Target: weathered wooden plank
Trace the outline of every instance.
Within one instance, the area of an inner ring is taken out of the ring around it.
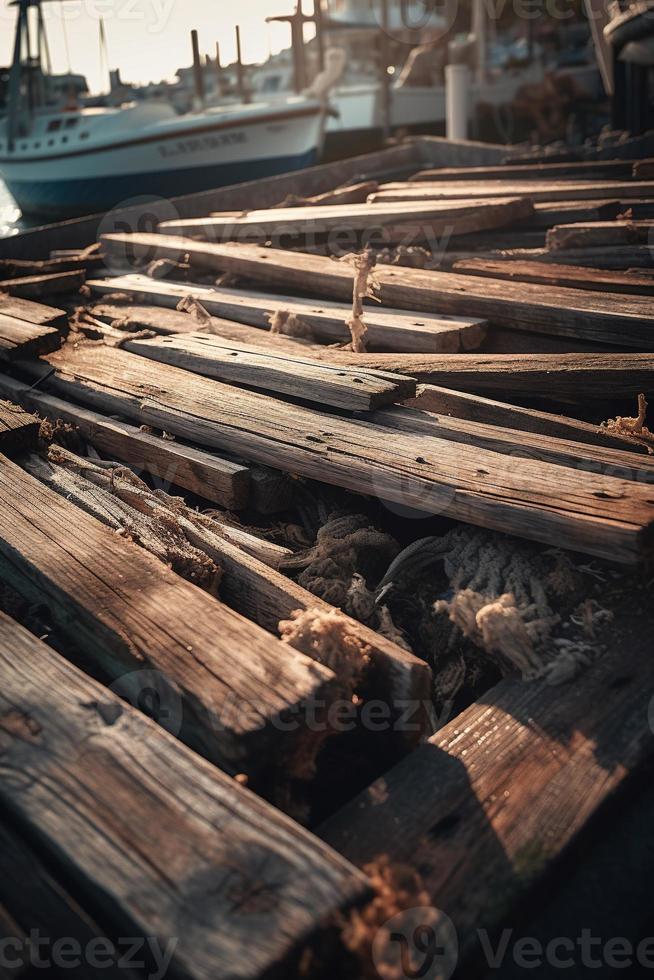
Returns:
[[[421,170],[408,179],[412,181],[429,182],[446,180],[485,181],[494,179],[511,180],[532,180],[584,178],[588,179],[611,178],[615,180],[639,175],[635,172],[635,164],[629,160],[598,160],[561,163],[507,164],[486,166],[451,168],[434,168]]]
[[[47,605],[55,621],[93,667],[137,695],[145,676],[169,714],[168,722],[194,748],[229,771],[250,773],[255,784],[263,769],[278,761],[281,743],[301,745],[307,732],[300,719],[294,733],[281,732],[283,713],[297,709],[304,698],[329,699],[333,672],[286,647],[196,586],[190,584],[130,541],[124,540],[4,458],[0,460],[0,576],[18,592]]]
[[[403,400],[415,394],[415,381],[397,374],[343,368],[287,354],[274,354],[264,348],[224,341],[218,337],[197,333],[146,340],[132,340],[125,343],[124,348],[141,356],[182,368],[222,381],[240,384],[270,392],[276,392],[300,399],[351,411],[365,411]]]
[[[490,259],[498,259],[528,261],[544,263],[561,263],[604,270],[625,271],[631,268],[647,268],[652,266],[653,258],[651,249],[646,245],[618,245],[614,246],[594,246],[564,249],[552,251],[544,247],[522,247],[487,250],[483,256]],[[464,254],[448,251],[447,256],[456,256],[456,259],[473,257],[470,253]]]
[[[431,311],[436,308],[450,314],[484,317],[495,324],[541,333],[576,337],[644,349],[654,349],[654,312],[647,298],[555,287],[545,290],[536,284],[518,283],[432,271],[424,271],[380,265],[374,270],[381,300],[386,306]],[[236,272],[278,287],[298,289],[342,300],[350,297],[352,289],[352,270],[344,264],[324,257],[261,247],[256,245],[199,243],[186,238],[152,235],[110,235],[103,239],[109,250],[121,249],[127,241],[138,257],[139,249],[155,250],[162,257],[178,256],[184,250],[193,266],[220,271]]]
[[[366,421],[340,418],[205,379],[173,367],[144,360],[121,350],[82,345],[47,357],[56,372],[47,383],[77,399],[118,411],[137,421],[153,424],[207,445],[227,449],[295,473],[402,504],[427,513],[438,514],[626,562],[635,562],[648,550],[648,528],[654,514],[654,504],[645,486],[525,459],[508,462],[505,456],[418,433],[412,436]],[[614,500],[621,500],[618,516]]]
[[[443,200],[454,200],[469,197],[478,199],[499,197],[526,196],[534,203],[539,202],[572,200],[571,201],[612,199],[649,198],[654,197],[654,181],[528,181],[492,180],[479,182],[451,181],[413,183],[393,182],[381,185],[379,191],[369,196],[369,203],[420,202]]]
[[[30,449],[36,446],[39,434],[40,422],[38,418],[29,414],[10,401],[1,400],[0,405],[0,453],[7,456]]]
[[[513,259],[470,258],[456,260],[452,271],[466,275],[478,275],[490,278],[575,288],[593,291],[642,295],[651,295],[653,288],[652,279],[619,270],[602,270],[591,267]]]
[[[197,980],[212,980],[219,976],[253,980],[283,968],[289,956],[318,930],[326,918],[366,896],[367,879],[318,840],[199,757],[16,624],[0,614],[0,738],[3,776],[0,797],[58,866],[77,884],[81,893],[110,920],[121,924],[122,935],[150,937],[172,961],[171,974]]]
[[[319,832],[326,841],[359,866],[382,859],[416,868],[432,905],[449,916],[458,935],[459,969],[467,976],[477,975],[472,962],[481,958],[479,931],[513,925],[537,897],[531,892],[611,801],[628,789],[630,781],[651,757],[653,744],[648,719],[648,705],[654,680],[654,665],[648,654],[648,640],[607,644],[608,652],[576,682],[554,687],[542,682],[503,681],[323,825]]]
[[[220,593],[229,605],[277,637],[281,621],[290,619],[296,610],[333,614],[333,607],[297,584],[225,533],[225,526],[202,518],[161,494],[154,495],[144,487],[140,488],[118,470],[102,470],[103,479],[99,479],[91,461],[54,451],[45,459],[37,453],[27,457],[23,464],[29,471],[57,492],[89,512],[114,530],[133,528],[139,543],[156,554],[172,519],[189,546],[202,552],[221,569]],[[357,673],[356,694],[365,701],[371,699],[380,700],[388,716],[386,748],[405,749],[433,731],[430,712],[431,672],[425,663],[387,639],[342,613],[338,624],[343,636],[353,639],[359,649],[367,655]],[[394,727],[404,713],[405,720],[401,726]],[[306,654],[316,658],[315,652],[308,648]],[[293,553],[286,551],[284,557],[291,558]],[[184,566],[180,572],[189,578]],[[406,718],[409,705],[411,718]]]
[[[469,393],[430,385],[420,385],[416,398],[406,401],[407,407],[454,416],[458,418],[525,431],[588,444],[639,453],[646,453],[646,447],[635,444],[633,440],[602,430],[596,425],[567,416],[558,415],[490,399]]]
[[[16,259],[0,259],[0,277],[7,279],[22,277],[40,276],[58,273],[89,269],[100,270],[104,262],[100,255],[85,255],[79,252],[75,252],[70,255],[44,260]]]
[[[14,296],[32,299],[47,298],[55,294],[74,292],[78,291],[85,281],[85,274],[83,270],[79,270],[32,276],[23,276],[11,279],[0,280],[0,290]]]
[[[633,177],[639,180],[650,180],[654,179],[654,159],[647,159],[643,160],[636,160],[633,165]]]
[[[484,421],[468,420],[427,411],[422,407],[418,409],[405,406],[378,411],[375,416],[376,421],[396,431],[409,434],[422,433],[454,442],[506,454],[518,458],[523,457],[586,471],[654,484],[654,460],[620,449],[580,442],[570,439],[488,424]]]
[[[58,330],[52,327],[35,324],[7,315],[0,313],[0,359],[10,360],[16,357],[36,355],[53,351],[60,345],[61,338]]]
[[[10,317],[26,321],[31,324],[63,328],[67,327],[67,317],[65,311],[32,300],[0,293],[0,314]]]
[[[606,400],[608,392],[614,398],[636,398],[640,392],[654,393],[654,357],[650,354],[626,353],[483,354],[449,355],[445,358],[435,358],[424,355],[354,354],[339,351],[326,354],[331,361],[349,365],[353,357],[365,367],[389,371],[400,370],[415,378],[418,383],[447,387],[475,393],[505,396],[514,395],[583,404],[587,400]]]
[[[295,195],[290,195],[276,206],[282,208],[296,206],[317,206],[331,204],[349,204],[364,203],[370,193],[374,192],[379,187],[376,180],[367,180],[351,184],[346,184],[337,187],[332,190],[308,197],[299,197]]]
[[[83,908],[64,885],[27,842],[3,821],[0,825],[0,938],[13,940],[3,948],[2,961],[24,959],[26,964],[40,962],[28,975],[33,978],[45,973],[57,977],[62,976],[55,968],[55,960],[64,965],[65,975],[78,980],[86,980],[97,975],[112,980],[136,980],[143,976],[127,965],[127,949],[112,945],[118,938],[105,924],[99,925]],[[10,626],[0,612],[0,635],[5,639],[14,629],[19,638],[19,650],[24,642],[38,642],[33,639],[27,640],[18,625]],[[80,953],[58,958],[55,943],[64,944],[67,940],[79,945]],[[2,921],[2,906],[11,911],[12,931]],[[98,963],[102,972],[95,973],[92,951],[98,949]],[[29,933],[42,942],[40,946],[29,946]],[[97,946],[91,946],[90,963],[85,956],[89,951],[88,944],[95,941]],[[14,980],[21,973],[10,974]],[[0,966],[0,977],[6,977]]]
[[[129,296],[136,302],[154,303],[164,307],[174,307],[187,295],[195,296],[210,314],[266,330],[270,329],[271,318],[280,311],[287,311],[299,319],[316,339],[331,343],[348,341],[350,337],[346,324],[351,315],[351,303],[316,302],[296,297],[157,280],[139,274],[104,280],[89,280],[88,285],[93,292],[100,295],[118,291]],[[366,310],[367,342],[372,349],[421,353],[453,352],[477,348],[485,336],[485,323],[483,319],[433,314],[382,311],[375,305]],[[247,336],[229,335],[222,320],[211,327],[212,331],[230,339],[256,343],[260,341]],[[292,338],[276,335],[275,343],[282,341],[289,350]]]
[[[533,205],[529,199],[517,195],[493,200],[475,200],[472,194],[465,200],[439,204],[405,203],[398,206],[390,204],[366,204],[331,205],[252,211],[243,216],[182,218],[160,222],[158,229],[162,234],[187,235],[212,241],[271,241],[278,246],[296,238],[334,233],[353,235],[358,232],[365,232],[366,241],[389,242],[406,238],[405,244],[422,242],[446,234],[456,236],[504,226],[529,218],[533,213]]]
[[[75,426],[89,443],[109,458],[123,461],[154,476],[164,490],[174,484],[229,509],[239,510],[247,507],[250,494],[250,471],[245,465],[234,463],[204,450],[175,441],[168,440],[130,424],[65,401],[38,389],[30,389],[27,385],[0,374],[0,395],[11,398],[30,407],[42,416],[55,422],[59,419]],[[11,455],[2,435],[2,408],[0,405],[0,452]]]
[[[648,220],[617,220],[619,221],[579,222],[555,226],[547,231],[546,246],[551,251],[559,251],[580,248],[603,246],[615,246],[645,244],[654,241],[654,221]]]

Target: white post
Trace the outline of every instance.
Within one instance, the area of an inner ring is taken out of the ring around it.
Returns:
[[[452,64],[445,67],[446,89],[446,135],[449,140],[467,140],[470,100],[470,72],[468,66],[463,64]]]

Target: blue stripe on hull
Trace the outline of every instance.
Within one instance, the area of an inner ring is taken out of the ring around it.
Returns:
[[[133,175],[114,175],[110,177],[65,181],[17,181],[7,182],[10,191],[24,214],[50,218],[67,218],[107,211],[121,203],[142,195],[170,198],[276,175],[313,166],[318,158],[316,148],[300,155],[209,166]]]

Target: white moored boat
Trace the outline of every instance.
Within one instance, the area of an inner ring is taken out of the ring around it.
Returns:
[[[41,0],[19,0],[15,53],[10,75],[6,116],[0,120],[0,174],[24,214],[58,218],[103,211],[141,194],[169,197],[312,166],[322,149],[327,105],[321,100],[297,96],[273,103],[223,106],[180,115],[166,102],[137,103],[117,108],[56,107],[48,104],[48,77],[42,71],[39,56],[23,60],[21,50],[34,50],[26,41],[29,34],[28,9],[35,6],[41,27]]]

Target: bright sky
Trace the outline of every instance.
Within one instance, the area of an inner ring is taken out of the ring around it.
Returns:
[[[110,67],[120,67],[123,80],[137,82],[159,81],[165,78],[172,79],[178,67],[192,64],[190,30],[198,29],[201,52],[214,54],[216,40],[220,43],[222,64],[228,64],[235,56],[234,26],[238,22],[241,27],[243,58],[247,63],[265,60],[271,50],[277,51],[290,45],[290,31],[287,24],[265,24],[265,16],[291,12],[295,6],[294,0],[150,0],[51,0],[43,5],[54,72],[62,72],[68,69],[67,46],[72,70],[85,75],[92,91],[106,90],[108,86],[106,67],[100,60],[99,31],[100,19],[104,21]],[[15,8],[10,8],[8,0],[0,0],[0,64],[7,65],[11,62]],[[305,11],[309,11],[312,0],[305,0]]]

